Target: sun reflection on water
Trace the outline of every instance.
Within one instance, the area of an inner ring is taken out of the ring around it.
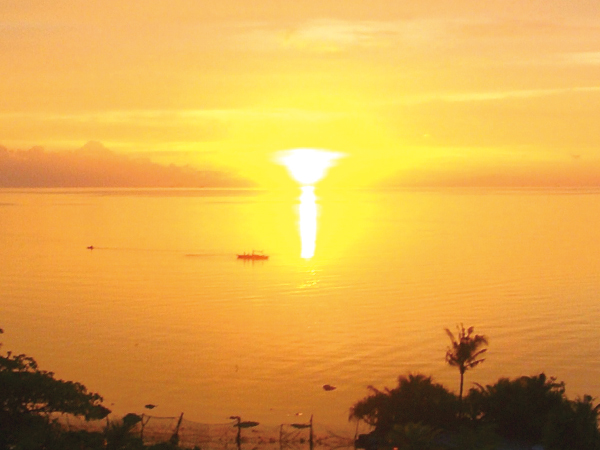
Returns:
[[[309,259],[313,257],[316,249],[317,227],[317,218],[318,214],[316,200],[316,196],[314,190],[314,186],[303,186],[301,189],[300,201],[298,210],[299,214],[299,228],[301,243],[301,257],[305,259]]]

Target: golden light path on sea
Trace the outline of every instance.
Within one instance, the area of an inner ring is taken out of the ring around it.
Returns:
[[[299,209],[299,227],[301,243],[301,257],[305,259],[309,259],[313,257],[316,249],[317,227],[317,222],[318,214],[314,186],[302,186],[301,191]]]
[[[316,247],[318,214],[317,199],[315,192],[315,185],[326,176],[328,169],[334,165],[337,160],[345,155],[341,153],[317,149],[299,148],[276,153],[275,158],[276,162],[285,166],[292,178],[301,185],[301,193],[299,198],[298,221],[301,243],[301,257],[308,260],[314,256]]]

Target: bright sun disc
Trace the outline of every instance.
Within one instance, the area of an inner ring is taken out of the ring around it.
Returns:
[[[276,153],[276,161],[286,167],[292,177],[299,183],[304,186],[314,185],[324,177],[328,169],[335,164],[335,161],[344,155],[341,153],[315,149],[294,149]]]

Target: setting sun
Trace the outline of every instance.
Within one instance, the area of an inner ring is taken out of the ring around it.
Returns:
[[[313,185],[322,179],[326,174],[328,169],[333,166],[336,160],[343,156],[341,153],[315,149],[295,149],[277,153],[275,160],[286,167],[292,177],[299,183],[304,186],[308,186]]]

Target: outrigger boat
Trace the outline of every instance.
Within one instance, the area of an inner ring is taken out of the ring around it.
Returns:
[[[252,251],[252,253],[248,253],[238,254],[237,257],[238,259],[251,260],[266,260],[270,257],[269,256],[262,253],[263,252],[258,252]]]

